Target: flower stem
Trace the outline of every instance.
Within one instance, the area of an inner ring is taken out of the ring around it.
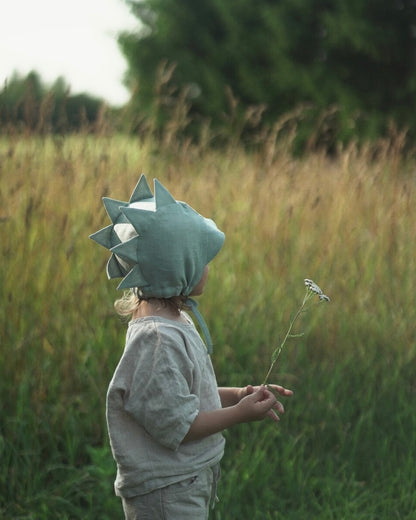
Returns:
[[[271,364],[262,384],[266,385],[275,364],[278,359],[287,340],[291,336],[291,332],[296,321],[299,317],[303,311],[306,303],[310,296],[310,293],[307,289],[305,296],[301,305],[297,311],[295,315],[290,321],[288,329],[284,338],[279,347],[273,352]]]

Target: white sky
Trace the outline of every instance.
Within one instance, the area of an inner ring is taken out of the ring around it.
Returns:
[[[32,70],[38,72],[42,81],[48,85],[53,83],[59,76],[63,76],[66,82],[71,88],[71,95],[84,92],[104,99],[116,106],[125,103],[128,99],[128,93],[122,83],[123,75],[127,68],[127,64],[118,47],[116,36],[122,30],[138,30],[138,20],[130,12],[123,0],[0,0],[0,90],[6,81],[15,71],[24,76]]]

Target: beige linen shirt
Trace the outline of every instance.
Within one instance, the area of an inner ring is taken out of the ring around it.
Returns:
[[[181,443],[199,412],[221,408],[216,379],[210,357],[191,319],[184,314],[189,322],[184,323],[160,317],[147,317],[134,320],[129,323],[125,349],[111,381],[107,395],[107,422],[112,452],[117,465],[117,475],[115,483],[116,494],[125,497],[141,495],[179,481],[194,475],[204,468],[218,463],[223,456],[225,440],[220,432],[196,441]]]

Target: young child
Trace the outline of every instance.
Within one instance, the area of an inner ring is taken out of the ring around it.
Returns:
[[[123,277],[118,289],[130,289],[115,305],[120,315],[133,316],[128,326],[125,349],[111,381],[107,395],[107,422],[112,452],[117,465],[115,492],[121,498],[126,519],[175,520],[200,520],[208,518],[210,504],[215,503],[220,461],[224,451],[223,430],[239,423],[261,420],[267,417],[279,421],[278,413],[284,413],[283,407],[267,387],[218,388],[210,357],[212,344],[208,329],[191,296],[202,295],[208,274],[208,265],[222,247],[225,237],[212,220],[204,218],[185,203],[177,201],[158,181],[154,180],[154,196],[142,175],[128,203],[107,198],[103,200],[112,224],[92,235],[92,239],[112,252],[107,268],[108,278]],[[185,310],[191,310],[205,338],[204,343]],[[272,384],[275,391],[284,396],[292,395],[291,391]]]

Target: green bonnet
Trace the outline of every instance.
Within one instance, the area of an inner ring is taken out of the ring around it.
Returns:
[[[135,288],[140,298],[167,298],[180,295],[187,296],[187,302],[194,314],[205,336],[208,350],[212,352],[212,345],[208,330],[202,317],[196,308],[197,303],[188,296],[201,279],[205,266],[213,259],[222,247],[225,237],[212,220],[203,217],[184,202],[176,201],[169,192],[158,180],[154,179],[154,196],[144,176],[142,175],[131,196],[128,203],[104,197],[103,202],[112,224],[93,234],[89,237],[112,252],[106,268],[108,278],[123,278],[117,289]]]

